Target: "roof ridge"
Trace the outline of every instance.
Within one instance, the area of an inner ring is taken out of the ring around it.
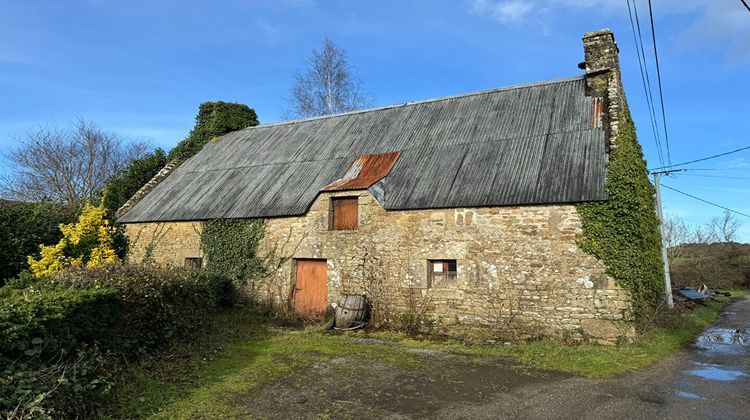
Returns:
[[[497,88],[468,92],[421,100],[412,101],[352,111],[341,113],[306,118],[262,124],[242,129],[237,131],[245,131],[300,123],[312,121],[339,117],[389,109],[416,105],[464,97],[481,95],[498,92],[559,83],[574,81],[583,79],[584,75],[579,75],[571,77],[554,79],[543,81],[511,85]]]

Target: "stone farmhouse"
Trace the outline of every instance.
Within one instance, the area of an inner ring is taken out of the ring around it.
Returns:
[[[606,187],[608,161],[620,120],[629,116],[621,83],[617,45],[609,29],[583,35],[585,61],[579,65],[584,74],[569,78],[500,88],[335,115],[251,127],[225,135],[176,168],[171,165],[122,209],[120,220],[131,240],[131,261],[137,261],[147,252],[160,265],[199,267],[205,263],[199,234],[205,221],[215,219],[265,219],[265,232],[260,249],[284,248],[290,258],[267,280],[264,291],[302,314],[316,316],[346,293],[374,293],[373,283],[390,285],[393,290],[417,290],[420,297],[429,297],[430,315],[444,325],[484,325],[513,320],[547,335],[587,336],[603,342],[632,333],[629,293],[607,274],[606,264],[577,245],[582,226],[577,204],[608,200]],[[159,236],[158,246],[148,250],[143,238]],[[389,293],[394,305],[405,304],[404,295]]]

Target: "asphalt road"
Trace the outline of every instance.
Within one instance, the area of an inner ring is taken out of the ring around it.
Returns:
[[[608,380],[595,380],[576,378],[527,385],[496,396],[493,401],[471,407],[459,407],[440,413],[442,418],[488,418],[631,419],[750,419],[750,296],[728,306],[714,325],[705,331],[690,348],[649,368]]]

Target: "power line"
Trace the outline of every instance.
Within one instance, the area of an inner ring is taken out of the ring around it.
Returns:
[[[667,153],[667,162],[671,167],[671,156],[667,126],[665,112],[662,84],[659,60],[655,34],[652,4],[651,0],[648,0],[650,21],[651,26],[653,46],[656,66],[661,109]]]
[[[651,121],[652,129],[657,148],[657,153],[660,165],[664,166],[663,152],[659,135],[658,125],[654,111],[653,100],[651,93],[651,86],[648,72],[648,68],[645,62],[645,54],[638,15],[635,0],[633,2],[633,7],[635,14],[637,25],[637,38],[636,35],[636,24],[634,23],[633,14],[631,7],[630,0],[627,0],[628,10],[635,48],[637,55],[644,92]],[[640,50],[638,40],[640,38]]]
[[[697,171],[745,171],[750,170],[750,167],[737,167],[733,168],[686,168],[685,170],[690,172]]]
[[[692,174],[688,173],[686,174],[681,174],[679,175],[698,177],[712,178],[731,179],[735,179],[750,180],[750,177],[725,176],[717,175],[712,175]]]
[[[740,0],[745,7],[750,13],[750,5],[748,5],[748,3],[744,0]]]
[[[672,168],[685,165],[703,161],[720,157],[739,152],[745,150],[750,149],[750,146],[746,146],[741,148],[711,156],[690,161],[680,163],[672,165],[669,165],[669,168]],[[655,170],[662,169],[666,168],[666,165],[661,167],[655,168],[651,171]]]
[[[750,218],[750,214],[743,213],[721,205],[717,204],[690,194],[676,189],[663,184],[661,186],[681,194],[697,200],[716,207]]]

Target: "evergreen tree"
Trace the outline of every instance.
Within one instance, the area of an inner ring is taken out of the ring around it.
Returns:
[[[115,175],[108,180],[103,189],[101,203],[105,210],[110,221],[114,221],[116,211],[134,194],[163,168],[167,163],[167,157],[165,152],[161,149],[157,149],[153,152],[148,154],[142,158],[134,160],[126,169]]]
[[[245,104],[217,101],[201,103],[196,120],[196,124],[187,137],[175,146],[169,154],[168,160],[185,160],[198,153],[202,147],[214,138],[241,129],[259,124],[256,112]]]

